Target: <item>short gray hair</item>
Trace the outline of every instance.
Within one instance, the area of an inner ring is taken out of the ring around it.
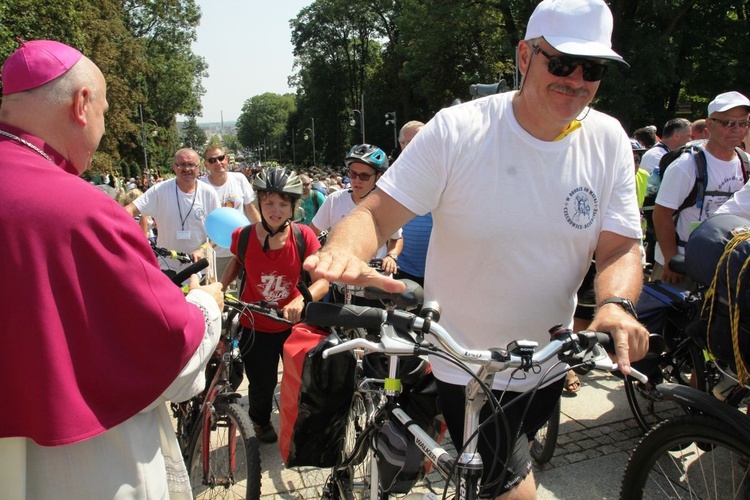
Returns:
[[[405,130],[412,129],[416,129],[418,130],[422,128],[425,124],[422,122],[414,120],[412,120],[403,125],[400,130],[398,138],[400,142],[403,138],[403,133]]]

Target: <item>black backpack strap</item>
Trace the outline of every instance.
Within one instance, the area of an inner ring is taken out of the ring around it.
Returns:
[[[237,251],[237,257],[240,262],[242,267],[244,268],[245,256],[247,249],[249,238],[252,228],[252,224],[247,226],[242,229],[239,235]]]
[[[302,264],[304,263],[306,248],[306,244],[303,237],[302,232],[298,224],[291,222],[293,236],[295,240],[298,256],[300,260],[301,265],[300,270],[300,276],[299,280],[308,285],[310,284],[310,277],[308,272],[303,269]]]
[[[319,194],[321,194],[317,191],[312,189],[311,193],[313,197],[313,203],[315,208],[316,214],[320,207]]]
[[[245,257],[247,250],[250,235],[253,225],[251,224],[243,228],[239,234],[237,250],[237,257],[241,264],[240,275],[240,286],[239,288],[240,294],[244,289],[246,279],[245,262]]]
[[[735,150],[741,162],[743,169],[742,168],[744,181],[746,184],[750,175],[750,158],[745,151],[738,147]]]

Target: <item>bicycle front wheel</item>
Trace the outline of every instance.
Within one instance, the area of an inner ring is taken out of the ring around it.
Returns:
[[[187,464],[194,499],[233,499],[254,500],[260,497],[261,476],[259,443],[253,432],[249,417],[239,404],[219,400],[211,409],[210,405],[191,436]],[[204,439],[204,426],[209,429],[210,435]]]
[[[543,465],[550,461],[554,453],[559,432],[561,407],[561,402],[559,398],[557,403],[550,418],[536,433],[533,440],[530,445],[530,452],[532,457],[536,461],[538,465]]]
[[[661,421],[684,414],[682,407],[664,396],[655,388],[658,384],[667,382],[696,387],[700,390],[705,390],[702,366],[702,355],[697,348],[689,341],[685,341],[674,354],[661,360],[649,375],[649,382],[645,384],[629,376],[625,378],[625,390],[629,406],[638,425],[644,433]]]
[[[750,477],[748,460],[750,456],[750,444],[746,437],[735,435],[716,419],[701,415],[684,415],[658,424],[641,441],[629,459],[622,483],[620,499],[625,500],[646,499],[679,499],[684,498],[717,499],[750,499]]]

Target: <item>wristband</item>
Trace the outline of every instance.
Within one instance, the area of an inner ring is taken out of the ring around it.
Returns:
[[[597,309],[601,308],[602,306],[610,303],[619,305],[620,307],[637,320],[638,318],[637,313],[633,304],[629,299],[621,297],[612,297],[602,301],[598,304]]]

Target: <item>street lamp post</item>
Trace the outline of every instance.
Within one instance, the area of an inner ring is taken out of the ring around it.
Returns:
[[[389,112],[385,114],[385,118],[387,119],[385,123],[387,125],[391,124],[393,128],[394,144],[394,150],[398,149],[398,139],[397,124],[397,120],[396,111],[392,111],[394,112]]]
[[[307,128],[303,131],[305,140],[308,140],[308,132],[310,132],[312,138],[313,156],[313,166],[316,166],[317,163],[316,158],[316,154],[315,133],[314,118],[311,118],[312,128]]]
[[[361,94],[360,109],[353,109],[350,111],[349,122],[350,126],[354,127],[356,125],[356,121],[354,117],[355,112],[359,116],[361,136],[362,136],[362,143],[366,143],[365,134],[365,123],[364,100],[364,94]]]
[[[294,128],[292,128],[292,166],[298,165],[297,164],[297,155],[295,151],[294,150],[294,137],[297,133],[297,130]],[[289,146],[289,139],[287,136],[286,145]]]
[[[148,159],[147,146],[147,137],[144,119],[143,118],[143,113],[142,106],[143,105],[139,104],[139,112],[141,128],[142,144],[143,151],[144,157],[144,171],[147,172],[149,171]],[[153,120],[145,120],[157,127],[159,125]],[[156,129],[151,133],[154,137],[159,133]],[[157,171],[159,170],[157,166]]]

